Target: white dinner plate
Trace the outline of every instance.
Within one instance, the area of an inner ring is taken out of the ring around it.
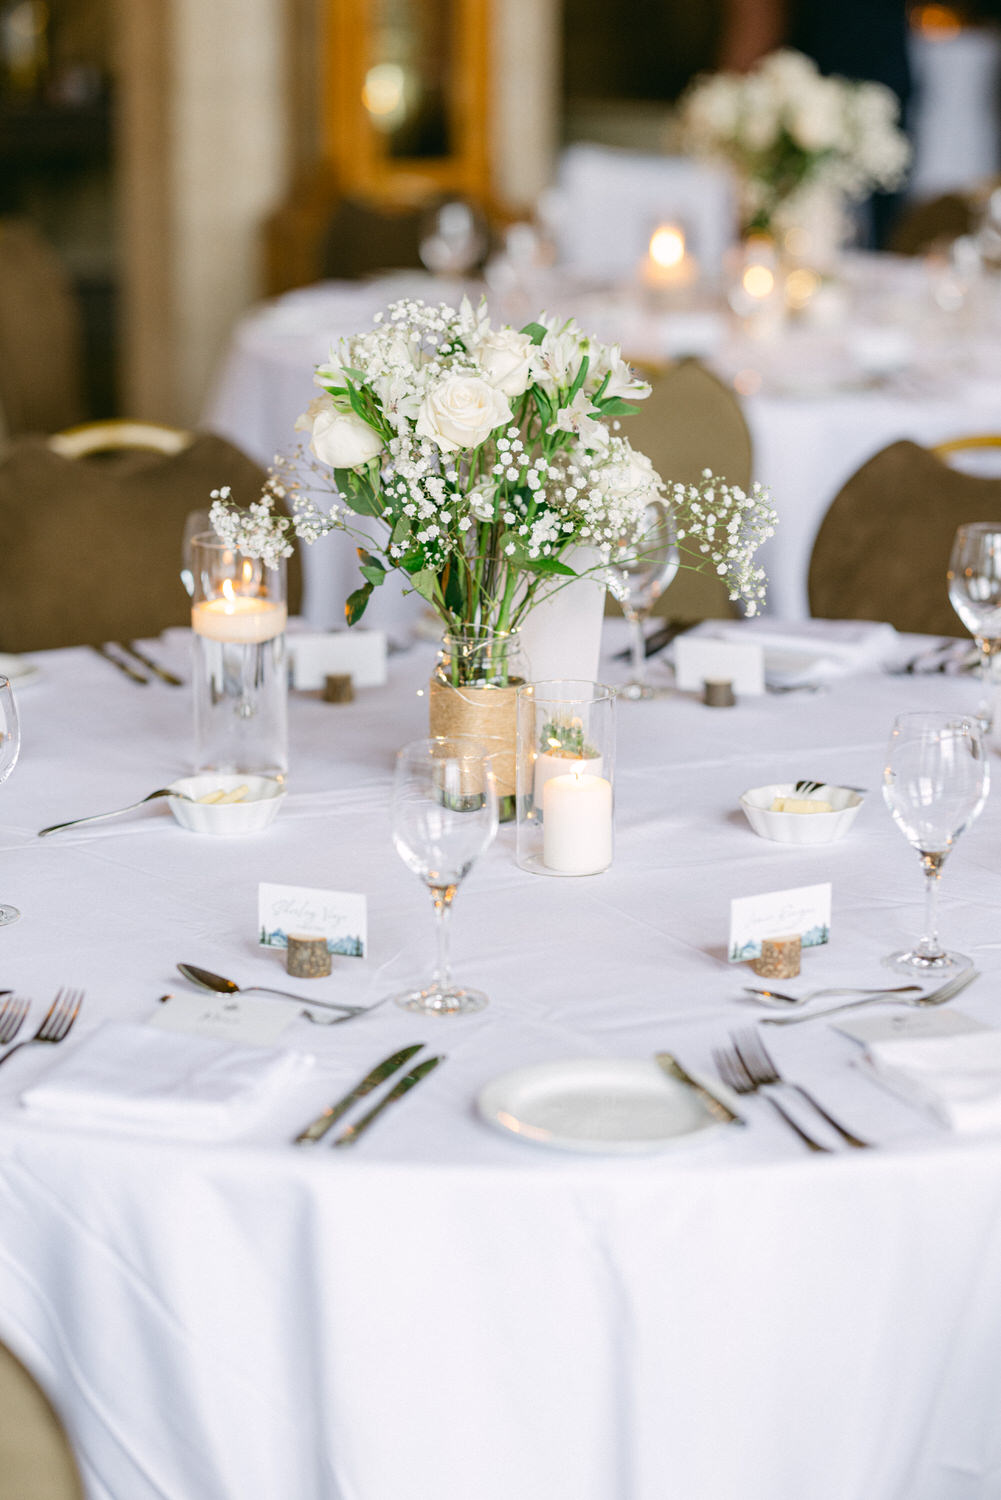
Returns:
[[[40,672],[39,665],[25,657],[11,654],[0,653],[0,676],[7,677],[15,688],[23,686],[37,678]]]
[[[701,1139],[706,1133],[726,1127],[713,1117],[693,1089],[664,1074],[655,1062],[638,1059],[577,1059],[529,1066],[506,1073],[486,1085],[477,1097],[480,1113],[491,1124],[522,1139],[565,1150],[601,1154],[637,1154],[656,1151]]]

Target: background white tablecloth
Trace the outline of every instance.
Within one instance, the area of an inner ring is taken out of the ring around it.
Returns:
[[[926,706],[965,710],[977,694],[969,679],[871,677],[815,695],[770,696],[721,712],[684,698],[620,707],[616,863],[600,878],[550,881],[518,870],[508,827],[460,892],[455,911],[455,968],[491,995],[488,1010],[467,1019],[420,1020],[393,1007],[327,1032],[296,1018],[281,1042],[317,1052],[310,1083],[233,1143],[212,1148],[27,1122],[16,1096],[53,1061],[46,1047],[23,1052],[0,1072],[0,1331],[52,1390],[79,1452],[91,1500],[655,1500],[987,1500],[1001,1485],[996,1353],[1001,1333],[1001,1137],[959,1141],[855,1069],[856,1045],[822,1023],[768,1033],[778,1059],[881,1150],[810,1157],[764,1103],[748,1101],[749,1126],[644,1159],[579,1158],[509,1139],[477,1119],[474,1097],[485,1082],[514,1065],[579,1056],[644,1057],[668,1047],[691,1067],[708,1067],[711,1048],[762,1013],[738,994],[750,974],[723,961],[730,897],[832,879],[833,942],[804,960],[810,983],[886,982],[879,957],[914,936],[921,918],[919,862],[884,812],[878,790],[887,729],[895,711]],[[423,729],[428,648],[393,657],[391,683],[339,708],[299,694],[293,703],[291,791],[275,825],[259,837],[217,841],[183,832],[163,806],[39,842],[37,827],[132,800],[187,768],[191,714],[187,692],[132,685],[86,651],[41,656],[42,677],[21,692],[24,757],[0,795],[0,893],[24,914],[0,935],[0,981],[34,997],[33,1020],[59,984],[82,985],[88,997],[67,1049],[107,1018],[146,1018],[187,959],[246,982],[283,982],[279,957],[255,948],[259,880],[366,891],[370,905],[370,957],[339,961],[317,996],[371,1001],[429,971],[431,903],[391,849],[386,810],[393,749]],[[992,1024],[999,1018],[997,794],[944,873],[942,930],[986,971],[960,1008]],[[350,1154],[294,1151],[289,1136],[388,1052],[419,1040],[449,1059]],[[849,839],[824,849],[791,848],[759,841],[736,808],[744,787],[807,775],[872,788]],[[184,635],[154,649],[183,666]]]
[[[830,310],[830,326],[799,327],[769,343],[735,337],[718,310],[699,315],[701,352],[728,379],[736,378],[752,439],[754,477],[770,488],[781,520],[775,537],[759,554],[769,576],[768,612],[790,621],[809,617],[806,582],[813,539],[827,508],[845,481],[875,452],[904,437],[927,445],[977,431],[997,431],[1001,409],[1001,359],[996,355],[1001,293],[992,283],[981,289],[981,301],[952,317],[941,314],[932,300],[930,274],[920,262],[860,255],[847,261],[848,303]],[[206,425],[230,438],[264,465],[295,443],[294,422],[313,396],[312,371],[341,336],[367,327],[375,310],[401,295],[418,295],[430,300],[454,300],[464,287],[404,274],[370,284],[328,283],[297,291],[248,315],[236,327],[205,416]],[[690,316],[651,308],[638,299],[635,287],[576,283],[570,272],[556,272],[541,281],[539,306],[577,318],[600,338],[621,342],[633,359],[656,360],[687,351],[684,332],[695,329]],[[307,594],[304,612],[316,627],[341,625],[345,598],[358,585],[357,560],[351,539],[335,534],[303,552]],[[391,578],[369,604],[366,622],[402,635],[411,627],[421,607],[413,595],[402,597],[399,580]],[[878,381],[864,362],[864,340],[875,332],[912,341],[900,368]]]

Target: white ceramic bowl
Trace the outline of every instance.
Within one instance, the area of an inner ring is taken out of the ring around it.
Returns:
[[[745,791],[740,798],[740,804],[753,830],[762,837],[784,843],[803,845],[828,843],[843,837],[854,821],[863,800],[863,794],[848,788],[825,784],[812,796],[832,804],[833,812],[803,814],[771,811],[771,804],[776,797],[806,795],[796,792],[794,782],[761,786]]]
[[[196,799],[215,790],[232,791],[244,784],[249,788],[245,799],[238,803],[222,804],[191,802],[173,796],[166,799],[175,818],[182,827],[196,833],[227,836],[257,833],[269,826],[278,813],[286,788],[273,778],[249,774],[208,772],[175,780],[170,785],[174,789]]]

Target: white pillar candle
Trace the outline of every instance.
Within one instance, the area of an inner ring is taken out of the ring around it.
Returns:
[[[549,868],[564,874],[581,875],[597,873],[608,867],[612,859],[612,785],[606,778],[590,775],[566,774],[551,777],[543,786],[543,863]]]
[[[238,644],[259,644],[274,638],[284,631],[287,620],[287,607],[283,602],[252,596],[235,594],[230,597],[221,597],[196,602],[192,607],[192,629],[199,635],[219,642]]]
[[[548,781],[554,777],[570,774],[582,774],[601,776],[603,768],[602,756],[588,757],[542,752],[536,756],[533,781],[533,801],[535,808],[541,810],[543,805],[544,789]]]

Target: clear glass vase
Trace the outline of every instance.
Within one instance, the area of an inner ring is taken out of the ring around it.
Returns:
[[[283,780],[287,769],[287,671],[285,637],[287,615],[284,560],[275,569],[243,554],[210,533],[194,537],[191,544],[193,584],[192,603],[195,769],[268,775]]]
[[[518,692],[517,807],[517,861],[522,868],[547,875],[574,876],[597,874],[609,867],[613,859],[615,722],[615,690],[597,682],[569,680],[531,683]]]
[[[493,770],[497,786],[500,821],[511,821],[515,814],[517,714],[516,697],[518,689],[530,679],[530,668],[517,631],[505,632],[482,626],[469,626],[443,637],[429,687],[429,728],[431,736],[449,738],[460,737],[482,743],[484,752],[494,755]]]

